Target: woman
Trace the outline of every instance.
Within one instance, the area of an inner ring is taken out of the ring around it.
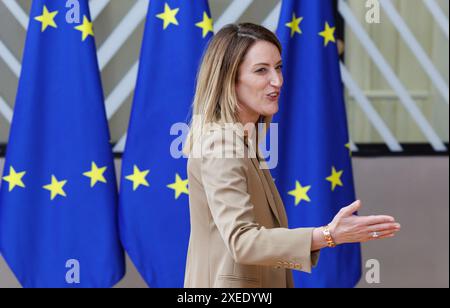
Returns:
[[[289,229],[284,206],[268,170],[261,168],[254,141],[258,139],[255,126],[259,122],[270,123],[272,117],[278,110],[278,100],[283,82],[281,58],[281,46],[275,35],[264,27],[248,24],[228,25],[214,36],[206,52],[199,73],[193,108],[194,115],[185,152],[189,154],[188,169],[191,230],[185,277],[185,287],[293,287],[291,269],[309,272],[317,264],[320,249],[346,243],[365,242],[370,240],[391,237],[401,228],[390,216],[378,216],[362,217],[353,215],[361,206],[359,200],[342,209],[327,227]]]

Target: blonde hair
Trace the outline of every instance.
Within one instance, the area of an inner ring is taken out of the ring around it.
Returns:
[[[223,125],[229,123],[238,123],[237,113],[238,103],[236,92],[236,84],[238,76],[239,68],[245,57],[249,49],[258,41],[266,41],[275,45],[281,53],[282,49],[281,45],[274,33],[263,27],[255,24],[247,23],[241,24],[231,24],[226,26],[215,35],[210,42],[203,57],[202,63],[198,72],[196,90],[192,108],[192,119],[190,125],[190,130],[188,134],[183,152],[188,156],[191,151],[193,146],[204,133],[203,129],[209,124],[216,124]],[[263,117],[260,121],[265,123],[265,130],[267,130],[271,121],[271,117]]]

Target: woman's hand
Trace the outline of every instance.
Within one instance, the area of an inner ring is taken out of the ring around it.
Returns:
[[[394,237],[396,232],[400,231],[400,224],[396,223],[394,217],[382,215],[374,216],[358,216],[352,215],[361,208],[361,202],[357,200],[349,206],[342,208],[329,225],[330,232],[336,244],[364,242],[372,240]]]

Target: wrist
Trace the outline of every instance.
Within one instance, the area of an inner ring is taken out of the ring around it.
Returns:
[[[336,225],[332,223],[331,223],[328,225],[330,233],[336,245],[338,245],[343,244],[343,243],[340,236],[336,230]]]
[[[337,246],[337,244],[333,235],[334,235],[334,228],[328,225],[321,227],[321,230],[325,241],[326,242],[328,247],[333,248]]]
[[[318,251],[328,246],[323,236],[322,229],[321,227],[315,227],[313,231],[312,242],[311,247],[311,251]]]

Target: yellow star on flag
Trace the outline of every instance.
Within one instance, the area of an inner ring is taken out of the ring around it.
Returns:
[[[332,173],[328,178],[327,176],[326,180],[332,183],[332,191],[334,191],[337,185],[338,186],[343,186],[343,184],[340,178],[342,175],[344,170],[338,171],[337,172],[334,166],[332,168]]]
[[[104,172],[106,171],[107,167],[98,168],[98,167],[95,162],[92,162],[91,169],[90,171],[83,173],[83,175],[91,179],[91,188],[94,187],[97,182],[107,183],[107,182],[104,176]]]
[[[351,147],[351,143],[350,142],[346,144],[345,143],[345,147],[348,149],[349,153],[350,158],[352,155]]]
[[[204,12],[203,15],[203,21],[196,23],[196,26],[203,29],[203,38],[205,38],[209,32],[214,32],[213,25],[213,19],[208,16],[206,12]]]
[[[179,8],[173,9],[173,11],[167,3],[165,3],[165,5],[164,12],[157,15],[157,17],[163,20],[164,22],[163,30],[164,29],[165,30],[170,24],[179,25],[177,20],[176,17],[177,14],[179,10]]]
[[[93,27],[93,23],[89,21],[89,19],[85,16],[83,16],[83,23],[80,25],[75,27],[75,29],[80,31],[81,33],[82,31],[82,41],[85,41],[86,39],[89,35],[94,36]]]
[[[42,15],[35,17],[34,19],[40,22],[41,22],[41,32],[44,32],[47,28],[49,26],[55,28],[57,28],[57,26],[54,20],[55,17],[58,13],[58,11],[49,12],[46,6],[44,4]]]
[[[10,168],[9,175],[3,177],[3,180],[9,183],[9,192],[11,192],[16,186],[20,187],[25,188],[25,186],[22,180],[23,176],[27,173],[25,172],[21,172],[17,173],[11,165]]]
[[[172,189],[175,190],[175,199],[178,199],[181,194],[184,193],[188,195],[189,195],[188,186],[187,188],[188,183],[188,179],[184,180],[183,181],[177,172],[175,183],[174,183],[167,185],[167,187]]]
[[[296,207],[302,200],[309,202],[311,201],[307,193],[310,190],[311,186],[307,186],[303,187],[298,180],[297,182],[296,180],[296,188],[293,190],[288,192],[288,194],[294,196],[295,198],[295,203]]]
[[[133,191],[136,191],[140,185],[141,185],[149,187],[149,184],[146,179],[147,174],[148,176],[149,170],[140,171],[138,167],[135,164],[134,167],[133,174],[125,177],[127,178],[125,179],[132,181],[133,183]]]
[[[335,43],[336,41],[334,36],[335,28],[336,27],[333,27],[331,28],[328,23],[327,21],[325,25],[325,30],[319,33],[320,36],[324,37],[324,46],[327,46],[330,41]]]
[[[296,18],[296,15],[294,11],[292,21],[288,23],[286,23],[286,26],[291,29],[291,37],[294,37],[295,33],[303,34],[299,26],[303,19],[303,17]]]
[[[51,184],[50,184],[43,186],[43,188],[50,191],[51,193],[51,200],[53,200],[59,195],[66,197],[66,194],[64,190],[63,189],[64,186],[67,182],[67,180],[59,181],[57,179],[53,174],[52,176],[52,180]]]

